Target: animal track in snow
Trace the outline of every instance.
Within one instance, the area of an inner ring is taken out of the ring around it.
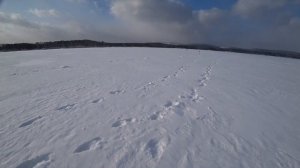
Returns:
[[[165,108],[153,114],[148,117],[149,120],[159,120],[164,118],[168,115],[174,113],[180,116],[184,116],[185,112],[188,110],[184,102],[176,101],[173,102],[169,101],[162,107]]]
[[[170,101],[169,101],[164,105],[165,108],[169,108],[174,104]]]
[[[91,102],[93,103],[100,103],[104,101],[104,98],[98,98],[100,99],[96,99]]]
[[[181,72],[185,72],[185,70],[183,66],[182,66],[176,71],[174,71],[176,72],[170,75],[163,76],[163,77],[155,81],[152,81],[148,83],[143,85],[144,86],[138,87],[135,89],[137,90],[149,91],[149,90],[156,87],[169,80],[172,78],[174,78],[178,77],[179,73]]]
[[[63,69],[67,69],[72,67],[70,66],[66,66],[68,65],[60,67]]]
[[[183,116],[186,110],[186,106],[184,102],[176,101],[172,102],[171,101],[167,102],[164,106],[166,109],[167,110],[172,111],[178,115],[181,116]]]
[[[166,77],[165,75],[161,81],[164,82],[170,78],[170,75],[167,75]]]
[[[149,140],[144,149],[144,150],[147,154],[148,156],[149,154],[152,159],[160,160],[160,159],[162,156],[166,148],[169,143],[170,139],[166,138],[158,139],[154,138],[150,140]]]
[[[105,142],[102,142],[100,137],[97,137],[93,139],[86,142],[85,142],[79,146],[75,149],[74,153],[81,153],[81,152],[94,150],[99,148],[102,149]]]
[[[181,95],[177,98],[179,98],[179,101],[169,101],[164,105],[164,109],[157,112],[149,116],[149,120],[157,120],[165,118],[171,111],[171,113],[173,112],[178,115],[180,116],[184,116],[186,112],[192,112],[192,110],[190,108],[186,107],[186,104],[180,100],[188,98],[187,99],[193,102],[199,103],[201,101],[205,99],[204,97],[200,96],[199,97],[198,91],[200,88],[201,87],[206,85],[205,83],[208,79],[209,81],[209,76],[211,72],[212,66],[209,66],[206,70],[201,76],[202,78],[198,81],[200,86],[198,89],[197,87],[191,90],[191,93],[186,96],[185,95]],[[176,75],[179,71],[184,72],[184,67],[180,67],[178,71],[175,72]],[[207,114],[211,117],[215,116],[213,115],[214,113],[209,109],[210,111],[211,112]],[[199,119],[199,118],[200,117],[196,118]]]
[[[198,85],[194,88],[191,90],[190,94],[186,95],[188,96],[182,95],[178,97],[181,99],[187,98],[189,99],[193,102],[199,103],[200,102],[205,99],[204,97],[200,96],[199,97],[199,92],[201,88],[207,85],[206,82],[210,79],[211,69],[212,71],[212,66],[208,66],[203,74],[199,75],[202,77],[197,81],[198,83]]]
[[[155,87],[156,85],[154,82],[150,82],[148,83],[141,88],[145,91],[151,90],[150,89]]]
[[[129,118],[127,119],[119,120],[112,124],[112,127],[122,127],[127,125],[127,124],[136,122],[136,118]]]
[[[33,123],[37,120],[41,119],[43,117],[39,116],[37,117],[36,117],[23,123],[18,127],[20,128],[25,127],[32,124]]]
[[[50,157],[50,153],[45,154],[41,155],[40,155],[32,159],[28,160],[27,160],[23,162],[15,168],[32,168],[41,167],[45,167],[49,166],[50,162],[51,162]]]
[[[183,116],[186,110],[186,106],[185,103],[181,102],[174,102],[173,107],[172,105],[172,109],[177,115],[182,116]]]
[[[211,78],[208,76],[210,76],[212,68],[212,66],[208,66],[206,69],[206,70],[202,75],[201,73],[201,77],[198,81],[199,87],[203,87],[206,86],[206,81],[207,81]]]
[[[199,102],[205,99],[204,98],[204,97],[198,95],[198,91],[195,89],[194,88],[191,92],[191,94],[187,97],[189,98],[194,102]]]
[[[61,111],[67,111],[72,109],[75,105],[76,104],[70,104],[56,108],[56,110]]]
[[[125,91],[123,90],[116,90],[108,92],[113,95],[122,94],[120,93],[125,93]]]
[[[148,118],[151,120],[156,120],[163,119],[165,115],[165,113],[161,111],[159,111],[153,114]]]
[[[173,75],[173,77],[178,77],[179,73],[181,72],[185,72],[185,70],[183,66],[181,66]]]

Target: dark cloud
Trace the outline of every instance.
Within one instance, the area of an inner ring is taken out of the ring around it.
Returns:
[[[3,24],[11,24],[23,27],[35,29],[37,29],[40,27],[37,24],[30,22],[23,18],[18,14],[8,14],[1,12],[0,13],[0,22]]]
[[[300,0],[237,0],[231,9],[224,10],[216,8],[195,10],[185,5],[183,0],[67,0],[65,1],[80,3],[78,4],[95,3],[100,9],[103,4],[109,7],[109,11],[114,18],[113,23],[100,21],[94,21],[88,24],[87,21],[82,21],[68,19],[67,23],[62,13],[61,17],[57,18],[56,25],[51,25],[43,24],[22,18],[20,15],[0,12],[0,43],[9,41],[18,42],[21,40],[32,41],[64,40],[73,39],[85,39],[100,40],[116,42],[147,42],[151,41],[162,42],[189,43],[205,43],[223,46],[228,46],[252,48],[259,48],[278,49],[300,51],[300,18],[299,12],[300,6]],[[45,14],[42,10],[37,10],[33,13],[40,14]]]
[[[262,15],[262,14],[270,12],[270,11],[281,7],[285,5],[289,0],[238,0],[236,4],[234,5],[234,9],[235,11],[243,16],[247,16]]]
[[[154,41],[175,42],[184,43],[210,43],[225,46],[232,46],[252,48],[262,48],[294,50],[300,51],[300,39],[296,38],[300,36],[300,28],[298,22],[295,24],[299,17],[294,13],[289,10],[288,5],[299,5],[299,0],[238,0],[230,10],[223,10],[215,8],[204,10],[193,10],[183,4],[178,0],[112,0],[111,9],[111,13],[118,19],[122,20],[127,27],[127,29],[131,29],[136,34],[132,36],[143,37],[146,42],[147,40]],[[294,19],[293,24],[290,21]]]

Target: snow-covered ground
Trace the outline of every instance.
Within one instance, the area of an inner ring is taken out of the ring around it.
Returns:
[[[91,49],[67,49],[13,52],[0,53],[0,168],[25,168],[38,167],[61,168],[107,168],[111,167],[138,168],[150,167],[173,168],[177,167],[192,168],[300,168],[300,60],[293,59],[220,52],[176,49],[132,48],[93,48]]]

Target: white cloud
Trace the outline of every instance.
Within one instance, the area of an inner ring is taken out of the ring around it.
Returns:
[[[115,27],[111,27],[110,25],[106,25],[106,27],[102,27],[95,25],[90,25],[82,22],[72,21],[64,22],[60,24],[55,25],[47,23],[41,23],[28,20],[17,13],[8,13],[0,12],[0,44],[10,43],[29,42],[51,41],[58,40],[64,40],[85,39],[98,40],[113,41],[117,42],[121,41],[125,39],[131,39],[130,35],[123,28]]]
[[[197,30],[189,30],[193,29],[196,19],[195,15],[191,9],[185,6],[177,1],[171,0],[113,0],[111,6],[111,12],[113,16],[122,21],[127,29],[136,34],[132,36],[138,37],[138,39],[144,39],[144,41],[151,41],[174,42],[190,42],[191,36],[188,32],[191,31],[199,31]]]
[[[176,1],[172,0],[114,0],[111,6],[111,10],[112,14],[120,18],[125,19],[130,19],[148,22],[150,21],[153,22],[185,22],[189,21],[192,17],[192,11],[188,8],[182,4]]]
[[[44,10],[42,9],[30,9],[29,12],[34,15],[41,18],[42,17],[57,17],[59,16],[59,12],[57,10],[53,9]]]

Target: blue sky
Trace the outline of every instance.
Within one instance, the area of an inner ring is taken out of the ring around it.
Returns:
[[[300,0],[28,0],[24,1],[16,0],[0,0],[0,43],[32,42],[60,40],[87,39],[116,42],[154,42],[193,43],[205,43],[223,46],[228,46],[251,48],[282,49],[287,50],[300,51],[300,16]]]

